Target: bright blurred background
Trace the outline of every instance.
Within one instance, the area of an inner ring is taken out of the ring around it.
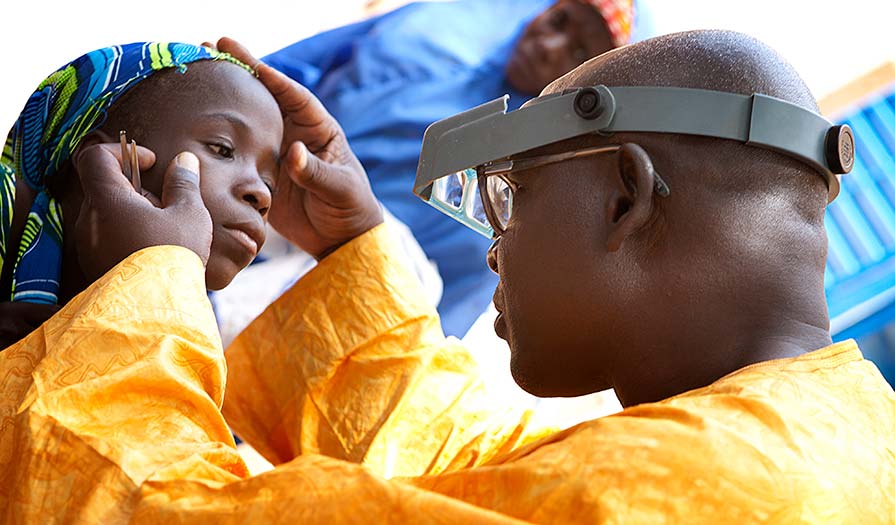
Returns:
[[[104,46],[143,40],[199,42],[225,35],[240,39],[260,57],[317,32],[407,3],[399,0],[328,0],[324,2],[273,0],[255,0],[248,2],[214,2],[206,0],[157,0],[140,4],[134,2],[117,4],[96,0],[31,2],[7,0],[2,7],[3,30],[0,34],[0,49],[4,50],[5,75],[0,90],[0,129],[8,130],[33,88],[59,66],[87,51]],[[701,28],[725,28],[749,33],[773,46],[795,65],[819,99],[883,62],[895,58],[895,46],[890,25],[895,16],[895,3],[891,0],[759,0],[734,2],[715,0],[649,0],[643,3],[651,12],[657,32],[662,33]]]

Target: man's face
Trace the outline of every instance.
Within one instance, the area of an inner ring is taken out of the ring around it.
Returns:
[[[506,66],[507,81],[516,89],[530,95],[537,95],[552,81],[570,71],[587,60],[613,48],[611,37],[602,16],[592,7],[575,0],[560,0],[538,16],[525,28]]]
[[[602,376],[609,353],[604,344],[617,315],[613,306],[618,262],[611,261],[606,252],[606,222],[601,176],[611,165],[614,155],[592,159],[583,159],[510,174],[511,180],[519,186],[514,194],[513,213],[506,231],[489,253],[489,264],[501,277],[493,299],[498,310],[502,312],[495,324],[496,334],[508,341],[511,351],[511,370],[517,383],[532,394],[543,396],[572,396],[601,390],[610,387]]]
[[[271,201],[271,192],[276,180],[283,129],[281,115],[274,99],[259,81],[237,66],[224,62],[199,62],[190,65],[186,75],[195,75],[190,92],[165,97],[168,103],[159,107],[150,136],[133,138],[156,154],[157,162],[144,176],[145,187],[160,197],[164,173],[170,161],[181,151],[190,151],[199,158],[202,197],[213,221],[213,239],[206,271],[206,286],[213,290],[224,288],[257,254],[265,239],[265,225]]]

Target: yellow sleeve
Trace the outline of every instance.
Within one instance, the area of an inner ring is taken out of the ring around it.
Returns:
[[[816,364],[800,375],[757,370],[671,400],[631,408],[618,415],[592,421],[491,459],[488,465],[390,482],[364,466],[318,455],[305,455],[260,476],[249,477],[235,449],[219,409],[224,386],[224,359],[204,287],[204,271],[196,255],[180,248],[157,247],[133,255],[91,286],[30,336],[0,353],[0,523],[178,523],[204,525],[223,523],[519,523],[519,519],[535,522],[574,523],[660,522],[715,523],[720,515],[734,522],[822,522],[867,523],[872,512],[893,516],[887,483],[893,470],[890,449],[869,443],[887,443],[892,433],[892,390],[879,376],[877,388],[863,369],[848,374],[830,364],[829,373],[814,379]],[[429,383],[447,389],[461,406],[474,383]],[[428,358],[416,357],[440,376],[443,345]],[[427,432],[443,433],[440,413],[429,411]],[[424,395],[420,410],[454,409]],[[484,438],[472,438],[458,450],[486,450]],[[426,385],[424,377],[408,377],[407,383]],[[409,402],[402,397],[388,416]],[[478,428],[483,420],[463,420]]]
[[[510,406],[498,406],[486,391],[473,358],[457,340],[443,337],[436,311],[427,303],[417,282],[395,256],[387,230],[382,225],[335,251],[271,306],[240,335],[226,351],[229,373],[224,413],[235,432],[276,465],[301,455],[316,453],[360,463],[385,477],[429,474],[478,465],[554,430],[532,424],[530,412]]]
[[[375,521],[385,523],[432,523],[448,521],[468,523],[517,523],[513,520],[453,499],[374,476],[364,467],[319,456],[307,456],[261,476],[249,478],[219,409],[224,391],[225,365],[215,322],[204,289],[204,269],[196,255],[179,247],[155,247],[136,253],[110,271],[29,336],[0,354],[0,523],[186,523],[202,525],[225,523],[331,523]]]
[[[34,515],[34,523],[45,522],[37,516],[92,498],[124,496],[167,464],[206,470],[208,480],[229,481],[247,474],[220,411],[226,372],[215,322],[204,288],[204,267],[191,251],[173,247],[155,247],[135,253],[81,293],[31,335],[0,353],[0,383],[3,393],[0,405],[0,507],[15,516]],[[177,436],[175,441],[159,440],[160,434]]]

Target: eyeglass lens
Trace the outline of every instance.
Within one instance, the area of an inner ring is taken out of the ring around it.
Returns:
[[[462,198],[467,180],[466,172],[457,172],[441,178],[434,182],[432,190],[432,197],[455,210],[459,210],[462,202]]]
[[[460,213],[487,228],[490,226],[478,189],[478,183],[475,171],[470,169],[454,173],[436,180],[433,185],[432,198],[453,210]]]
[[[512,190],[505,180],[499,176],[492,176],[487,178],[487,193],[494,216],[499,224],[495,225],[498,229],[502,230],[506,229],[510,217],[512,213],[513,198],[513,194]]]

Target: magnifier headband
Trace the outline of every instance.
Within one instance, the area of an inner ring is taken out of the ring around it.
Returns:
[[[747,145],[777,151],[807,164],[824,176],[829,188],[829,202],[839,193],[838,174],[849,173],[854,163],[854,135],[848,125],[834,125],[822,116],[781,99],[760,94],[744,95],[709,90],[663,87],[611,87],[597,85],[539,97],[521,109],[507,113],[507,95],[430,125],[425,134],[413,192],[426,201],[431,201],[433,182],[441,178],[549,144],[592,133],[606,135],[618,132],[647,132],[684,134],[735,140]]]

